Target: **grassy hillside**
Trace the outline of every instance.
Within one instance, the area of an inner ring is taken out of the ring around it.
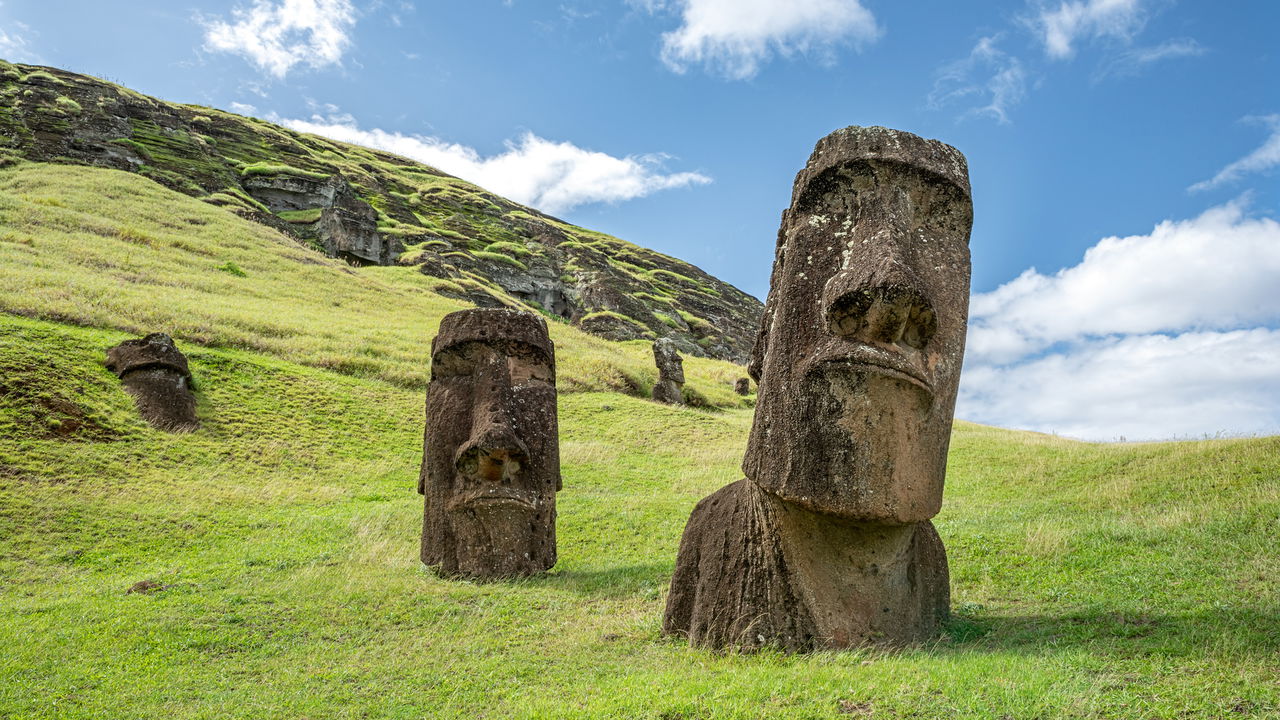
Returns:
[[[196,348],[191,353],[204,427],[192,435],[171,436],[146,428],[100,360],[101,350],[125,335],[0,315],[0,644],[0,716],[64,718],[237,717],[815,717],[1158,718],[1275,717],[1280,711],[1280,568],[1274,539],[1280,524],[1280,438],[1139,445],[1093,445],[960,423],[955,430],[946,506],[937,523],[950,552],[956,619],[937,644],[899,652],[717,655],[659,636],[661,613],[680,531],[695,500],[735,478],[751,413],[680,410],[617,394],[573,393],[560,398],[565,490],[559,495],[560,563],[546,576],[520,582],[477,584],[436,579],[416,561],[422,499],[413,491],[420,454],[421,393],[374,379],[352,377],[243,350]],[[147,595],[125,591],[142,579],[164,587]],[[68,415],[77,416],[81,431],[62,434]]]
[[[363,265],[400,265],[416,268],[437,292],[482,304],[522,304],[561,318],[595,335],[616,340],[670,338],[687,354],[745,362],[754,341],[762,309],[760,301],[682,261],[605,234],[578,227],[506,199],[429,166],[385,152],[295,132],[275,124],[206,107],[164,102],[99,79],[51,68],[0,62],[0,159],[19,157],[33,161],[104,167],[137,174],[183,194],[273,228],[323,252]]]
[[[471,305],[432,293],[432,281],[408,267],[353,267],[327,258],[276,231],[131,174],[105,169],[23,162],[0,168],[0,311],[138,333],[165,331],[180,339],[204,345],[248,349],[347,374],[381,379],[404,387],[421,389],[429,376],[429,342],[444,314]],[[548,323],[558,350],[558,370],[562,391],[618,390],[646,397],[658,377],[648,341],[609,342],[551,318]],[[730,407],[744,402],[731,386],[745,371],[729,362],[691,357],[685,362],[691,400]]]
[[[1169,718],[1280,717],[1280,438],[1099,445],[958,423],[954,433],[945,507],[937,523],[950,555],[955,616],[944,637],[926,646],[893,652],[863,650],[806,656],[715,654],[658,634],[680,531],[695,501],[735,478],[752,414],[729,386],[742,370],[726,362],[689,359],[690,387],[719,410],[665,407],[642,399],[655,374],[647,342],[611,343],[553,321],[560,363],[563,490],[558,497],[560,561],[545,577],[489,584],[440,580],[416,562],[422,499],[415,493],[429,342],[441,315],[462,305],[432,293],[412,268],[350,268],[230,212],[118,171],[22,163],[0,169],[0,648],[0,718],[50,718],[791,717]],[[146,427],[102,361],[105,347],[152,329],[173,332],[191,359],[203,428],[172,436]],[[156,584],[151,593],[126,592],[144,579]]]

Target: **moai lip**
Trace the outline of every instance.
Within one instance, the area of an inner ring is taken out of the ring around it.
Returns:
[[[684,404],[683,387],[685,380],[683,368],[683,358],[679,355],[673,342],[667,338],[661,338],[653,343],[653,353],[659,376],[652,392],[653,400],[669,404]]]
[[[421,560],[446,576],[493,579],[533,574],[551,568],[556,561],[555,494],[560,488],[554,349],[543,320],[531,313],[502,309],[470,309],[447,314],[432,345],[432,377],[427,389],[423,463],[418,489],[425,497]]]
[[[179,432],[193,431],[199,428],[199,421],[196,415],[196,402],[192,389],[192,378],[186,358],[166,333],[152,333],[142,338],[126,341],[108,350],[106,354],[106,367],[121,379],[124,389],[132,396],[141,415],[149,424],[158,429]]]
[[[749,371],[758,384],[756,412],[743,465],[746,478],[705,499],[694,511],[682,540],[663,627],[669,633],[684,633],[696,644],[749,647],[773,644],[789,650],[912,642],[935,634],[949,607],[946,553],[929,520],[941,507],[948,444],[964,346],[970,267],[968,244],[973,215],[966,161],[957,150],[940,142],[889,129],[849,127],[823,138],[797,177],[790,207],[783,213],[768,299]]]

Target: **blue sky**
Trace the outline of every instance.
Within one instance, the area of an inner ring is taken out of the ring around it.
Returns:
[[[87,72],[166,99],[216,106],[407,154],[583,225],[686,259],[759,297],[765,296],[779,214],[788,205],[791,182],[818,138],[845,124],[886,125],[950,142],[968,156],[975,199],[973,311],[959,417],[1099,440],[1280,432],[1280,131],[1280,1],[1198,2],[1167,0],[1006,0],[991,2],[851,0],[236,0],[232,2],[4,0],[0,5],[0,57]]]

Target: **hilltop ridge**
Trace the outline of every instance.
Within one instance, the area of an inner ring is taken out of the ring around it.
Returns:
[[[282,232],[322,252],[355,265],[411,265],[430,278],[428,287],[439,294],[485,306],[525,306],[610,340],[671,338],[683,353],[744,363],[753,343],[763,306],[758,300],[681,260],[572,224],[501,197],[437,169],[386,152],[297,132],[259,119],[201,106],[165,102],[99,79],[54,68],[0,62],[0,158],[97,166],[130,172]]]

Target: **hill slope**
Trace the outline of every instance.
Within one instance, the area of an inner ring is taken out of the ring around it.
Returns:
[[[746,363],[763,308],[759,301],[684,262],[557,219],[505,199],[438,170],[395,155],[296,132],[264,121],[204,107],[167,103],[97,79],[52,68],[0,63],[0,152],[37,161],[94,165],[135,173],[298,238],[329,255],[359,265],[408,265],[431,277],[434,291],[482,305],[524,303],[604,338],[619,340],[671,337],[685,353]]]
[[[564,489],[558,497],[560,562],[548,575],[518,582],[477,584],[436,579],[416,562],[422,500],[414,491],[421,441],[421,392],[233,349],[192,348],[203,428],[191,435],[171,436],[146,427],[101,361],[101,351],[126,335],[0,315],[0,618],[0,716],[35,718],[493,717],[728,718],[784,717],[1175,718],[1276,717],[1280,660],[1280,563],[1273,542],[1280,520],[1280,438],[1138,445],[1094,445],[958,423],[954,433],[946,503],[937,523],[950,555],[955,619],[938,643],[896,652],[821,653],[811,656],[714,654],[659,636],[660,619],[681,528],[696,500],[736,478],[751,413],[681,410],[615,394],[573,393],[560,397]],[[74,399],[80,430],[64,436],[46,408]],[[125,592],[142,579],[164,588],[148,594]]]

